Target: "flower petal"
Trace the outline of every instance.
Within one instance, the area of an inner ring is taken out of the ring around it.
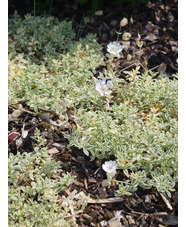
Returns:
[[[111,172],[107,172],[107,175],[113,178],[116,174],[116,170],[115,169]]]
[[[109,171],[108,170],[108,168],[106,164],[102,164],[102,167],[105,172]]]
[[[113,85],[110,79],[109,82],[108,80],[106,84],[108,88],[113,88]]]
[[[106,79],[104,77],[101,81],[101,83],[103,86],[106,82]]]
[[[106,91],[105,90],[105,95],[108,95],[113,92],[110,90]]]
[[[101,85],[101,81],[99,79],[96,83],[96,90],[99,91],[100,91]]]
[[[102,90],[101,91],[100,87],[97,87],[96,90],[97,91],[101,94],[102,97],[104,94]]]

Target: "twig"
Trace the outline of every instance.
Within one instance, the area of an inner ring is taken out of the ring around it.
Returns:
[[[151,215],[161,216],[165,216],[168,215],[167,212],[159,212],[152,214],[151,212]],[[137,212],[135,211],[131,211],[132,214],[137,215],[144,215],[148,213]],[[149,212],[148,215],[150,214]]]
[[[99,167],[94,173],[95,176],[100,169]]]
[[[122,197],[112,197],[114,198],[99,199],[95,199],[89,198],[87,202],[93,204],[101,204],[110,203],[123,202],[124,200],[124,198]]]
[[[173,210],[173,209],[170,203],[169,202],[161,192],[159,192],[159,193],[166,205],[168,209]]]

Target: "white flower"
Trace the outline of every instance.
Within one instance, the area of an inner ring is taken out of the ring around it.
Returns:
[[[120,27],[123,27],[128,24],[128,19],[127,18],[123,18],[120,23]]]
[[[96,89],[101,95],[102,96],[110,94],[112,91],[108,89],[113,87],[113,85],[111,81],[107,81],[107,83],[105,78],[101,80],[98,80],[96,83]]]
[[[102,166],[103,170],[111,177],[114,177],[116,173],[117,165],[116,161],[115,161],[109,160],[111,161],[106,161]]]
[[[112,55],[119,57],[120,55],[119,56],[120,52],[124,49],[123,48],[119,43],[115,42],[112,42],[108,44],[107,47],[107,51]]]
[[[127,32],[125,32],[122,37],[122,38],[124,41],[128,41],[131,37],[131,34]]]

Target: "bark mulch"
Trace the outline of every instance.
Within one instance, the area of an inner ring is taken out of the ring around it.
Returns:
[[[68,147],[68,141],[64,138],[64,134],[70,133],[70,129],[65,126],[59,129],[56,123],[59,117],[55,112],[41,109],[38,115],[24,103],[22,103],[24,110],[19,113],[16,118],[12,117],[12,113],[21,108],[17,105],[9,105],[9,122],[8,126],[9,140],[9,153],[26,152],[32,152],[34,144],[32,137],[36,129],[40,129],[42,137],[46,139],[46,145],[50,153],[55,159],[61,163],[61,167],[65,172],[69,172],[76,177],[75,181],[66,192],[66,196],[74,190],[83,191],[91,197],[88,205],[82,214],[79,215],[77,219],[79,226],[108,226],[113,227],[126,226],[136,226],[153,227],[157,226],[161,227],[166,226],[178,226],[178,189],[172,194],[172,198],[168,200],[162,195],[153,189],[147,190],[140,189],[130,196],[115,197],[116,185],[113,185],[109,188],[103,188],[101,184],[102,180],[106,178],[105,172],[102,170],[100,161],[96,159],[90,163],[89,157],[85,156],[82,151],[75,147]],[[119,31],[119,23],[123,17],[128,18],[129,23],[126,27],[122,28],[122,32],[129,32],[133,35],[130,41],[122,41],[121,44],[125,46],[123,53],[123,57],[114,61],[111,67],[120,74],[121,77],[125,76],[123,72],[125,69],[130,70],[136,64],[141,65],[142,72],[153,69],[158,73],[162,72],[171,79],[178,70],[178,64],[177,60],[178,54],[178,9],[177,11],[178,4],[177,0],[167,0],[151,1],[145,5],[139,5],[138,8],[132,8],[128,5],[124,6],[126,7],[115,5],[114,1],[104,8],[102,16],[90,16],[91,12],[87,3],[83,6],[78,6],[76,1],[64,1],[56,0],[53,6],[53,14],[61,20],[65,19],[74,20],[74,28],[77,32],[82,16],[89,16],[90,22],[85,26],[81,32],[81,36],[85,36],[88,33],[97,33],[98,41],[102,44],[104,53],[106,53],[106,45],[112,41],[116,41],[117,37],[116,31]],[[9,1],[9,14],[11,15],[16,8],[22,16],[27,13],[31,13],[33,8],[33,1],[27,1],[23,4],[18,1]],[[139,33],[144,44],[141,49],[136,46],[136,41]],[[116,211],[121,211],[122,218],[117,218]],[[127,54],[131,54],[131,59],[127,60]],[[69,122],[73,123],[69,117]]]

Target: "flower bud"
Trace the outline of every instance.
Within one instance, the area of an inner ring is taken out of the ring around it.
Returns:
[[[120,23],[120,27],[123,27],[127,25],[128,23],[128,19],[127,18],[123,18]]]
[[[124,41],[128,41],[131,37],[131,34],[127,32],[125,32],[122,37],[122,38]]]

